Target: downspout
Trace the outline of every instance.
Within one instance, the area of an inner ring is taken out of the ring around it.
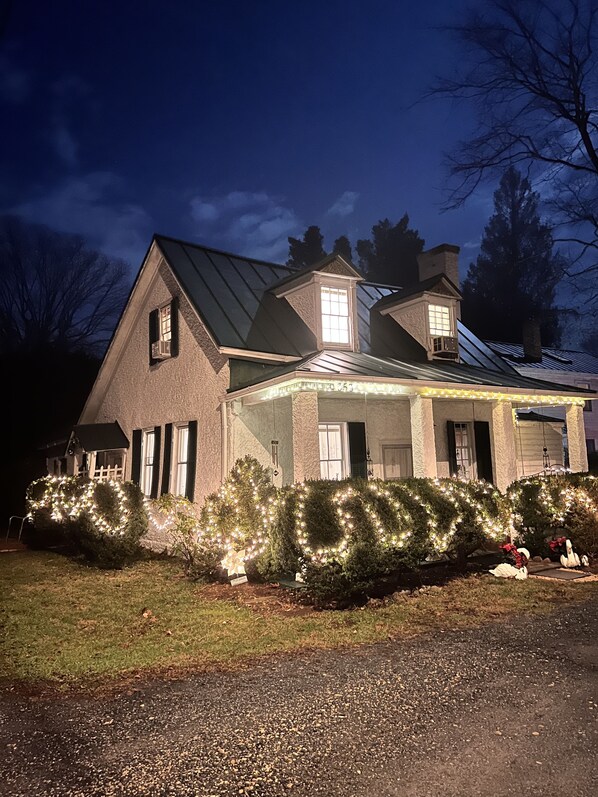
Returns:
[[[228,436],[229,432],[228,417],[228,406],[226,401],[222,401],[220,406],[221,416],[221,482],[223,484],[228,474],[228,455],[229,445]]]

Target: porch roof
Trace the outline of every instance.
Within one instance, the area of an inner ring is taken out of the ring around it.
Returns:
[[[325,350],[309,356],[298,362],[271,369],[254,379],[228,390],[232,393],[279,379],[285,375],[299,377],[303,375],[362,379],[367,378],[392,380],[441,383],[502,388],[513,388],[526,391],[580,395],[587,394],[598,399],[598,393],[570,385],[562,385],[522,376],[515,371],[509,372],[490,370],[462,363],[432,361],[426,363],[401,361],[390,357],[383,358],[360,352]]]
[[[73,427],[73,435],[78,441],[82,449],[87,452],[94,451],[102,451],[129,448],[129,442],[118,422],[110,423],[89,424],[77,425]]]

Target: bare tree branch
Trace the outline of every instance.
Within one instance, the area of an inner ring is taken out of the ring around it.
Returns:
[[[16,217],[4,216],[0,218],[0,259],[3,275],[0,285],[0,340],[4,351],[33,351],[53,346],[69,351],[100,352],[109,338],[125,300],[128,286],[128,272],[126,263],[90,249],[80,237],[56,232],[40,225],[28,224]]]

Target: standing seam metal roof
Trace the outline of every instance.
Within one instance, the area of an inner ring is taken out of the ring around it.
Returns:
[[[316,350],[315,336],[284,298],[278,299],[269,290],[274,284],[301,271],[291,267],[243,257],[164,236],[156,235],[155,239],[180,284],[219,346],[305,358]],[[377,302],[399,291],[398,287],[362,282],[357,285],[358,336],[361,352],[372,353],[371,309]],[[465,364],[509,374],[517,372],[459,321],[458,332],[461,359]],[[395,335],[385,348],[408,360],[426,361],[425,354],[419,345],[396,325]]]
[[[514,371],[508,373],[486,370],[460,363],[442,363],[435,361],[424,363],[405,362],[392,358],[382,358],[359,352],[326,350],[310,356],[299,362],[272,369],[255,379],[235,387],[231,392],[272,380],[278,377],[297,373],[302,374],[329,376],[382,378],[434,382],[443,382],[476,386],[500,387],[539,391],[543,389],[553,392],[572,393],[579,394],[587,391],[567,385],[560,385],[522,376]]]

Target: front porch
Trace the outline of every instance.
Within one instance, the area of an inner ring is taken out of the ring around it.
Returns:
[[[542,461],[542,450],[530,452],[518,442],[519,430],[515,421],[515,409],[564,407],[568,432],[570,469],[574,471],[587,471],[587,461],[582,398],[575,396],[489,389],[372,383],[320,380],[296,380],[274,387],[247,390],[226,402],[226,469],[238,458],[249,454],[273,470],[275,483],[286,484],[307,479],[361,477],[392,479],[411,477],[441,477],[482,478],[504,490],[523,473],[538,472],[537,463]]]

